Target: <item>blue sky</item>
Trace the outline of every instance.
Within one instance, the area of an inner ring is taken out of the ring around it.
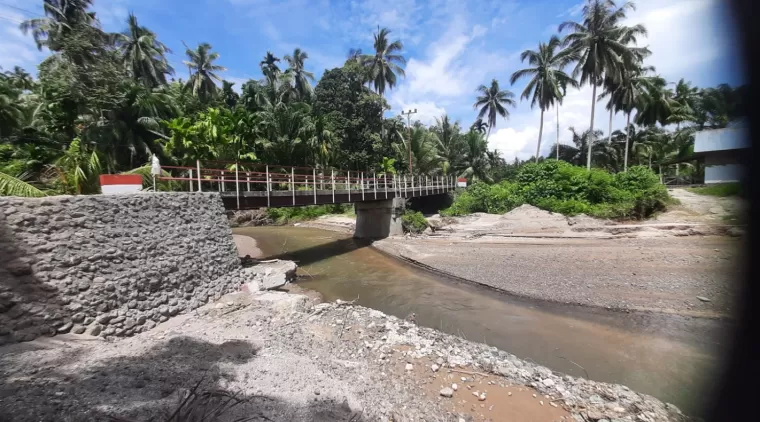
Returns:
[[[258,63],[268,49],[281,57],[299,46],[311,55],[306,67],[319,77],[325,69],[341,66],[350,47],[371,51],[373,31],[378,25],[392,29],[392,37],[404,41],[408,76],[386,96],[393,109],[386,115],[397,115],[402,109],[417,108],[419,119],[428,124],[444,112],[468,126],[476,115],[472,108],[476,87],[495,78],[518,95],[524,86],[523,81],[509,87],[509,75],[523,66],[519,60],[520,52],[548,39],[562,21],[580,19],[581,0],[491,0],[477,1],[455,0],[291,0],[278,1],[250,0],[95,0],[95,8],[105,29],[112,32],[123,29],[127,13],[133,11],[142,25],[149,26],[174,52],[168,57],[177,70],[177,77],[185,77],[183,41],[191,46],[208,41],[221,56],[219,63],[229,69],[222,74],[239,85],[249,78],[261,78]],[[742,82],[735,59],[734,30],[719,0],[638,0],[636,11],[629,14],[629,23],[644,23],[650,31],[649,37],[640,44],[649,46],[654,55],[648,60],[668,80],[677,81],[681,76],[700,86]],[[30,36],[23,36],[17,28],[19,21],[41,13],[42,0],[0,0],[0,66],[6,69],[18,64],[32,71],[47,52],[37,52]],[[507,121],[499,120],[488,142],[508,159],[529,157],[535,153],[538,134],[539,112],[522,101]],[[569,94],[560,112],[560,142],[570,142],[568,127],[588,128],[591,94],[587,87]],[[546,116],[541,152],[545,154],[556,140],[556,113],[551,109]],[[607,132],[608,115],[599,104],[595,126]],[[624,125],[623,115],[613,119],[613,130]]]

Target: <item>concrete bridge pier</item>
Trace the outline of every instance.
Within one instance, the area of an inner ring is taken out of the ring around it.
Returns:
[[[404,211],[406,202],[405,198],[396,198],[384,200],[360,202],[355,203],[356,219],[354,238],[369,239],[376,239],[385,238],[392,235],[402,235],[403,231],[401,217]]]

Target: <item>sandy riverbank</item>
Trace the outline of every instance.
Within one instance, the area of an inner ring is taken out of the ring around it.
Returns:
[[[389,316],[378,311],[343,303],[315,304],[303,296],[280,292],[236,293],[189,314],[175,317],[154,329],[130,338],[107,341],[84,336],[68,335],[0,348],[0,414],[13,415],[15,420],[103,420],[112,415],[137,420],[176,408],[185,393],[201,380],[200,391],[225,390],[244,400],[229,416],[246,416],[253,420],[298,421],[370,420],[541,421],[619,419],[649,421],[684,420],[673,407],[619,385],[604,384],[559,374],[492,347],[468,341]]]
[[[458,240],[425,238],[390,238],[374,242],[373,246],[385,252],[450,275],[510,293],[537,299],[623,310],[638,310],[667,312],[699,317],[726,317],[732,314],[735,286],[740,268],[740,241],[733,238],[712,236],[708,237],[623,239],[546,239],[524,238]]]

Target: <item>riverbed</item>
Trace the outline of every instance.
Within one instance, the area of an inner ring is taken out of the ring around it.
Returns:
[[[403,318],[413,313],[418,324],[491,345],[560,372],[604,382],[618,383],[677,405],[689,414],[698,415],[715,377],[723,341],[721,334],[727,331],[728,321],[655,313],[620,313],[597,308],[559,304],[525,299],[449,279],[420,270],[377,251],[369,243],[352,239],[346,235],[317,229],[289,227],[234,228],[233,233],[254,237],[265,256],[291,259],[299,263],[300,286],[319,292],[326,301],[347,300]],[[521,274],[508,274],[517,278]]]

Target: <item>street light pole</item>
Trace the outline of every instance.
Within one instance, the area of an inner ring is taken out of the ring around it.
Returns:
[[[409,157],[409,173],[411,176],[412,172],[412,162],[411,139],[411,125],[410,123],[411,115],[417,113],[417,109],[415,108],[416,109],[412,110],[411,109],[406,112],[401,111],[401,115],[405,115],[407,118],[407,123],[409,135],[408,141]]]

